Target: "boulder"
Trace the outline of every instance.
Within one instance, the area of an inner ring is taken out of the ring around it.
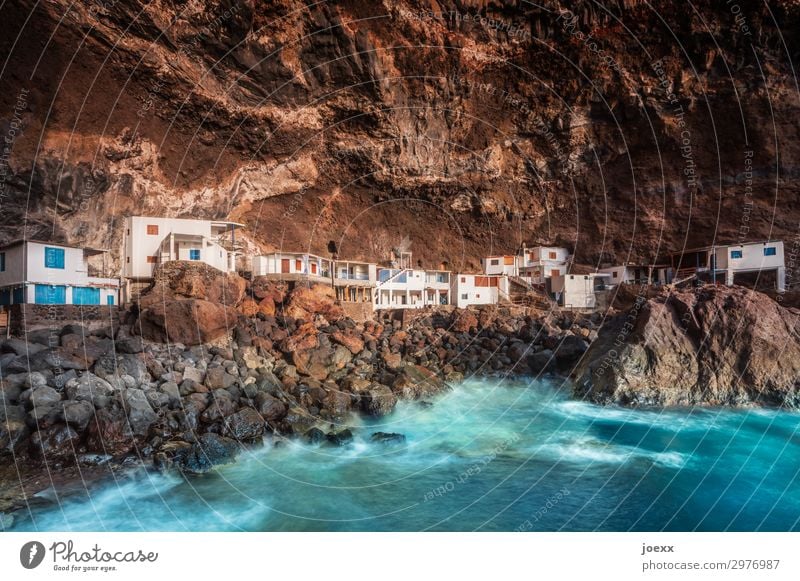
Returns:
[[[89,425],[87,441],[87,447],[90,451],[110,455],[117,457],[128,453],[135,447],[137,443],[127,419],[125,411],[117,405],[97,410]]]
[[[255,276],[250,285],[250,291],[255,299],[259,300],[270,299],[275,304],[280,304],[284,302],[288,293],[288,284],[283,281],[278,281],[262,276]]]
[[[402,444],[406,442],[406,436],[402,434],[398,433],[376,432],[371,435],[370,440],[375,443],[386,444]]]
[[[196,299],[224,306],[235,307],[243,300],[247,283],[243,278],[234,273],[225,273],[202,262],[173,261],[159,264],[154,270],[152,287],[140,298],[139,305],[142,310],[151,308],[166,301],[186,299]]]
[[[188,473],[202,474],[209,471],[215,466],[232,462],[239,452],[239,445],[235,440],[212,433],[206,433],[199,436],[186,454],[181,464],[181,468]]]
[[[102,356],[96,361],[93,370],[96,375],[101,378],[113,383],[118,384],[115,380],[127,375],[131,377],[137,386],[149,383],[152,379],[145,362],[141,355],[122,353],[117,354],[111,353]]]
[[[24,410],[20,408],[13,414],[6,413],[5,416],[0,418],[0,459],[4,454],[14,452],[19,449],[28,436],[30,432],[24,418]],[[21,418],[19,412],[22,411]]]
[[[28,356],[33,355],[47,348],[46,346],[13,337],[0,341],[0,353],[13,353],[18,356]]]
[[[244,408],[239,411],[229,416],[225,419],[225,434],[234,439],[240,441],[250,441],[259,438],[263,435],[265,428],[265,419],[255,410],[251,408]]]
[[[77,452],[80,445],[80,436],[73,427],[63,424],[57,424],[46,430],[40,430],[34,433],[31,438],[30,447],[31,452],[34,456],[47,462],[60,461],[64,461],[75,462],[77,458]]]
[[[313,284],[309,286],[298,285],[290,294],[284,311],[284,315],[297,319],[311,320],[316,315],[320,315],[330,322],[340,319],[345,315],[342,309],[336,302],[335,290],[329,285],[321,284]]]
[[[304,438],[306,442],[310,444],[315,445],[319,444],[325,441],[326,437],[325,433],[321,430],[317,428],[312,428],[304,434]]]
[[[397,398],[393,391],[387,386],[378,384],[374,384],[365,392],[361,399],[362,405],[362,409],[368,414],[375,417],[381,417],[390,414],[394,409],[397,403]]]
[[[634,406],[697,405],[759,405],[797,408],[800,404],[800,311],[783,307],[766,295],[742,288],[706,286],[695,290],[673,291],[646,300],[640,297],[632,307],[604,325],[573,374],[575,396],[597,403]]]
[[[289,408],[282,424],[289,433],[298,434],[302,434],[306,432],[316,424],[318,420],[314,417],[305,409],[299,406],[294,406]]]
[[[115,389],[106,381],[89,372],[86,372],[76,379],[68,381],[65,387],[65,391],[68,399],[73,400],[90,402],[95,408],[103,408],[107,406]]]
[[[340,331],[336,331],[331,334],[331,339],[335,342],[345,347],[354,355],[361,353],[364,349],[364,341],[355,335],[346,335]]]
[[[183,380],[189,380],[200,384],[204,383],[205,377],[205,372],[202,370],[192,366],[187,365],[182,372]]]
[[[394,393],[406,399],[418,399],[436,394],[448,388],[447,384],[437,375],[433,372],[423,367],[413,364],[407,363],[398,368],[398,373],[391,387]]]
[[[158,417],[151,405],[144,391],[140,389],[127,389],[123,394],[123,400],[128,417],[128,421],[134,436],[139,436],[143,437],[147,436],[151,425],[155,422]]]
[[[450,325],[453,332],[464,333],[468,332],[472,329],[478,327],[479,322],[475,313],[468,309],[458,309],[453,312],[453,314]]]
[[[261,392],[256,395],[255,402],[259,413],[269,425],[274,425],[286,416],[287,409],[285,404],[271,395],[265,392]]]
[[[212,392],[212,401],[201,415],[201,419],[205,422],[210,423],[220,420],[234,413],[237,407],[236,403],[230,393],[223,389],[217,389]]]
[[[155,304],[140,313],[140,323],[142,335],[145,339],[163,343],[168,341],[188,345],[197,345],[212,342],[228,334],[238,319],[238,313],[233,309],[221,304],[198,299],[177,299]]]
[[[68,400],[63,402],[61,418],[65,423],[72,426],[78,430],[83,431],[88,425],[95,412],[94,406],[88,401],[74,401]]]
[[[34,408],[46,407],[61,401],[61,394],[53,388],[46,386],[41,386],[32,390],[29,401]]]
[[[556,360],[553,351],[549,349],[544,349],[544,350],[534,353],[527,357],[526,360],[528,367],[532,373],[536,374],[554,371],[556,367]]]
[[[353,440],[353,433],[348,429],[337,432],[331,432],[326,435],[326,441],[331,444],[338,447],[345,446],[351,444]]]
[[[236,377],[230,374],[223,367],[220,366],[216,367],[211,367],[207,370],[205,378],[205,386],[212,390],[221,389],[227,389],[236,383]]]

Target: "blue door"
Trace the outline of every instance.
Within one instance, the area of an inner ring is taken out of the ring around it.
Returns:
[[[100,288],[84,287],[73,287],[73,304],[78,305],[100,305]]]
[[[21,304],[25,302],[25,287],[18,287],[13,289],[12,298],[13,304]]]
[[[0,305],[11,305],[11,289],[0,289]]]
[[[113,295],[108,295],[107,298],[107,305],[112,306],[115,304],[115,300]]]
[[[36,285],[35,286],[35,304],[66,304],[66,286],[60,285]]]

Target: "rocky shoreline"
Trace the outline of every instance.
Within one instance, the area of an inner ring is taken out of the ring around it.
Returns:
[[[261,292],[279,314],[267,314],[263,308],[247,316],[241,312],[241,300],[224,336],[211,342],[194,345],[152,340],[152,315],[145,310],[130,314],[119,328],[88,329],[74,324],[0,341],[1,397],[0,416],[0,463],[24,465],[30,473],[90,466],[97,475],[134,464],[195,474],[233,460],[243,446],[256,445],[267,436],[301,438],[320,445],[341,446],[353,439],[347,421],[353,412],[380,418],[392,412],[399,399],[416,400],[425,406],[430,398],[469,376],[569,372],[597,334],[599,316],[541,314],[540,318],[515,314],[506,308],[418,312],[404,320],[356,322],[338,312],[327,287],[299,287],[291,291],[277,283],[260,282]],[[22,508],[25,497],[18,483],[10,483],[17,493],[0,494],[0,513]],[[378,432],[370,436],[377,444],[403,440],[404,435]],[[167,303],[205,299],[173,296]],[[168,312],[181,313],[168,305]]]
[[[75,324],[27,333],[27,337],[0,340],[0,467],[0,510],[7,528],[10,514],[50,487],[68,489],[135,465],[196,475],[233,460],[243,447],[258,445],[266,439],[298,438],[323,446],[345,446],[354,438],[347,421],[356,413],[380,418],[392,413],[399,400],[416,400],[422,406],[466,377],[556,374],[573,379],[573,396],[596,403],[634,406],[693,405],[759,405],[797,407],[800,372],[800,312],[750,290],[712,288],[635,296],[604,320],[602,314],[528,313],[497,306],[465,310],[423,310],[359,323],[343,315],[327,286],[289,288],[284,284],[261,280],[239,285],[243,291],[228,304],[209,286],[157,288],[161,301],[150,298],[124,317],[119,328],[88,328]],[[227,326],[203,319],[204,301],[227,310]],[[375,445],[403,441],[404,434],[378,432],[369,435]],[[195,295],[214,295],[216,303]],[[175,342],[179,336],[197,344]]]

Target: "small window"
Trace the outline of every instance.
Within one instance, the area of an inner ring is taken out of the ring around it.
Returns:
[[[742,250],[732,250],[730,254],[731,255],[731,259],[741,259],[742,257]]]
[[[466,283],[466,277],[461,277],[461,283]]]
[[[130,263],[130,256],[129,256],[127,257],[126,258],[126,263]]]
[[[200,260],[200,250],[198,249],[190,249],[189,254],[190,260]]]
[[[469,294],[465,293],[461,295],[461,297],[463,300],[467,300],[468,299],[468,295]]]
[[[549,258],[553,260],[557,259],[557,254],[558,253],[550,251],[552,252],[549,252]]]
[[[618,278],[618,273],[619,272],[615,271],[613,273],[613,278]]]
[[[65,269],[65,264],[64,258],[65,256],[65,250],[62,248],[45,247],[45,267],[48,268]]]
[[[776,256],[776,247],[765,247],[764,250],[764,256]]]
[[[4,252],[0,253],[0,272],[4,272],[6,269],[6,254],[7,253]]]
[[[157,258],[154,256],[147,256],[147,263],[149,264],[153,264],[157,263]]]
[[[491,265],[494,266],[498,266],[499,264],[499,259],[494,259],[492,260],[491,261]]]
[[[480,294],[478,293],[476,293],[476,299],[479,299],[480,298]]]
[[[127,229],[126,232],[127,235],[130,236],[130,229]]]

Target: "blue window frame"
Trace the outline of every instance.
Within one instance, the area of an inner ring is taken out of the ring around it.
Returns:
[[[741,259],[743,255],[742,250],[731,250],[731,259]]]
[[[45,267],[48,268],[65,269],[65,250],[62,248],[45,247]]]
[[[4,252],[0,252],[0,272],[4,272],[6,269],[6,253]]]
[[[190,260],[200,260],[200,250],[198,249],[190,249],[189,253],[190,257]]]
[[[765,247],[763,251],[764,252],[764,256],[776,256],[776,247]]]

